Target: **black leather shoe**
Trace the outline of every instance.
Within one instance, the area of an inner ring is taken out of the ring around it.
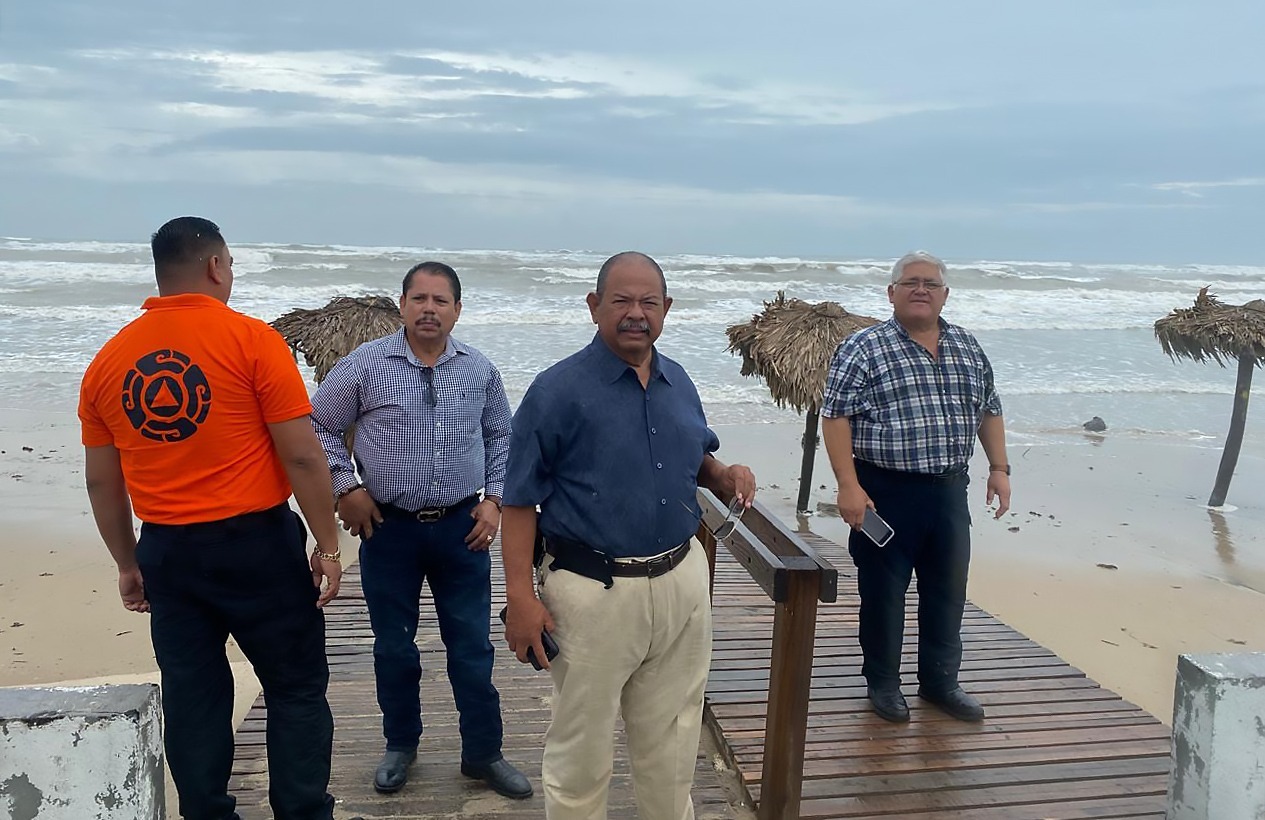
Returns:
[[[937,693],[926,690],[920,687],[918,691],[919,697],[933,704],[952,717],[959,720],[970,722],[978,722],[983,720],[985,716],[985,711],[978,701],[958,687],[943,693]]]
[[[416,757],[416,750],[402,751],[387,750],[384,755],[375,772],[374,785],[375,790],[380,793],[393,793],[398,791],[407,783],[409,766],[413,763]]]
[[[909,709],[905,699],[899,689],[878,689],[871,687],[867,687],[867,696],[875,711],[882,719],[895,723],[907,723],[910,719]]]
[[[468,777],[481,780],[500,795],[514,799],[525,799],[532,796],[534,790],[526,777],[502,757],[486,765],[476,766],[463,761],[461,765],[461,773]]]

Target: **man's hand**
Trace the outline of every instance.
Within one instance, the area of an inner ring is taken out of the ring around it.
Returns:
[[[742,501],[745,507],[750,507],[756,493],[756,481],[752,470],[745,465],[733,464],[725,468],[725,484],[732,486],[732,494],[737,498]]]
[[[469,551],[486,551],[493,541],[500,524],[500,510],[493,501],[485,499],[474,507],[470,514],[476,523],[464,539]]]
[[[991,506],[996,498],[998,505],[994,518],[999,519],[1009,510],[1011,496],[1010,477],[1000,470],[990,470],[987,486],[986,503]]]
[[[150,605],[146,598],[142,576],[138,567],[134,566],[127,570],[119,570],[119,586],[120,594],[124,608],[130,611],[144,613],[150,611]]]
[[[853,529],[859,529],[863,521],[866,508],[874,509],[874,504],[868,495],[859,484],[851,485],[845,485],[841,484],[838,491],[837,504],[842,519]]]
[[[543,669],[550,669],[550,663],[541,641],[541,630],[553,631],[554,627],[551,615],[541,601],[532,596],[524,600],[510,600],[507,609],[505,627],[505,637],[510,648],[521,663],[528,663],[527,652],[530,648]]]
[[[314,586],[321,591],[316,602],[317,608],[323,608],[338,595],[343,570],[340,562],[323,560],[317,557],[317,552],[323,552],[322,547],[318,544],[310,559],[310,564]],[[323,579],[326,583],[322,590],[322,583]]]
[[[363,488],[358,488],[338,498],[337,513],[344,528],[353,535],[368,539],[372,537],[375,526],[382,523],[383,517],[378,507],[369,492]]]

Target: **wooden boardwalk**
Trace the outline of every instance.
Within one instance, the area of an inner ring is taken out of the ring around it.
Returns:
[[[1147,713],[1100,686],[1047,650],[975,607],[969,605],[963,632],[965,648],[961,682],[988,709],[986,722],[970,725],[952,719],[916,698],[916,624],[911,593],[903,670],[912,719],[908,725],[893,725],[874,716],[866,700],[857,635],[858,602],[851,563],[844,548],[811,534],[799,534],[840,570],[838,604],[822,605],[818,615],[801,815],[807,818],[913,818],[920,820],[1052,820],[1056,818],[1163,818],[1170,746],[1169,729]],[[714,622],[716,637],[708,695],[709,709],[752,796],[758,800],[773,606],[732,561],[720,561],[717,568]]]
[[[380,714],[376,701],[372,660],[372,635],[360,583],[359,566],[347,568],[339,598],[327,607],[327,643],[331,674],[328,696],[335,719],[334,757],[330,789],[336,800],[335,818],[432,818],[487,817],[513,820],[545,817],[540,784],[540,765],[552,687],[549,675],[517,662],[506,648],[498,621],[493,623],[493,641],[498,650],[494,679],[501,696],[505,726],[504,755],[532,781],[536,794],[528,800],[508,800],[460,774],[457,716],[446,674],[444,652],[428,590],[424,593],[418,637],[423,666],[422,687],[424,734],[408,785],[396,795],[378,795],[372,788],[373,773],[383,751]],[[263,820],[272,816],[268,808],[264,735],[267,708],[261,695],[237,732],[234,773],[230,788],[238,798],[238,811],[244,820]],[[741,808],[741,785],[710,737],[700,745],[694,794],[697,816],[709,820],[740,820],[753,816]],[[615,768],[609,804],[611,818],[636,818],[634,798],[621,729],[617,734]],[[497,560],[493,569],[495,613],[504,603],[502,571]]]
[[[801,816],[815,818],[910,818],[917,820],[1049,820],[1056,818],[1162,818],[1169,760],[1169,731],[1161,722],[1097,684],[1047,650],[978,609],[968,607],[962,682],[989,710],[984,724],[961,724],[920,703],[907,683],[913,721],[901,727],[880,720],[868,709],[856,636],[857,598],[845,549],[808,533],[806,540],[840,569],[839,603],[821,606],[818,621]],[[345,576],[343,595],[327,611],[331,679],[329,695],[336,723],[332,792],[338,800],[335,818],[544,817],[539,781],[542,736],[548,720],[549,678],[515,662],[494,630],[498,653],[496,676],[506,722],[505,755],[531,778],[538,794],[528,801],[508,801],[459,775],[455,710],[444,673],[443,653],[431,606],[425,601],[419,639],[423,654],[423,699],[426,730],[409,785],[397,796],[376,795],[369,782],[383,746],[373,684],[370,630],[355,566]],[[743,787],[758,800],[773,604],[722,549],[715,585],[715,648],[708,692],[709,719],[723,736],[723,758],[705,737],[698,760],[695,800],[699,818],[749,818]],[[268,818],[263,733],[266,709],[260,698],[239,731],[233,788],[244,820]],[[621,738],[617,737],[616,773],[611,794],[611,818],[637,816]],[[914,643],[906,643],[905,675],[912,682]],[[496,610],[502,597],[499,568],[494,570]],[[916,638],[912,621],[906,639]]]

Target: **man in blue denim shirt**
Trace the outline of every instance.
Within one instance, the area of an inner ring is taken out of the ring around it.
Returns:
[[[529,782],[501,756],[503,729],[498,693],[492,682],[494,651],[490,641],[490,546],[497,530],[511,422],[510,409],[499,373],[482,353],[450,336],[461,311],[461,283],[450,265],[429,261],[414,267],[404,278],[400,303],[404,327],[397,333],[363,345],[339,362],[314,394],[312,420],[328,457],[339,516],[351,534],[361,536],[360,563],[364,594],[374,635],[374,667],[387,749],[373,779],[378,792],[391,793],[404,787],[422,731],[419,696],[420,654],[415,644],[422,583],[429,582],[447,655],[447,669],[460,719],[462,773],[481,779],[503,796],[525,799],[533,793]],[[354,457],[347,451],[342,435],[355,424]]]
[[[699,485],[750,506],[756,479],[745,465],[726,466],[711,456],[720,443],[707,424],[697,392],[683,368],[653,348],[671,304],[661,268],[646,255],[627,251],[605,262],[587,302],[599,332],[589,346],[538,375],[515,416],[504,500],[503,546],[509,604],[506,637],[521,662],[529,650],[548,666],[540,635],[543,628],[553,633],[561,649],[551,666],[554,684],[551,723],[546,738],[541,774],[548,819],[605,818],[616,717],[623,714],[640,817],[644,820],[684,820],[694,815],[690,797],[711,647],[711,616],[706,555],[690,546],[700,515],[695,494]],[[540,571],[540,599],[533,585],[533,549],[538,527],[549,555]]]

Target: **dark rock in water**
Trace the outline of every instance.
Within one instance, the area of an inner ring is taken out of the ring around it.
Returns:
[[[1093,432],[1102,432],[1107,429],[1107,425],[1101,417],[1095,416],[1091,420],[1084,423],[1083,428],[1088,431]]]

